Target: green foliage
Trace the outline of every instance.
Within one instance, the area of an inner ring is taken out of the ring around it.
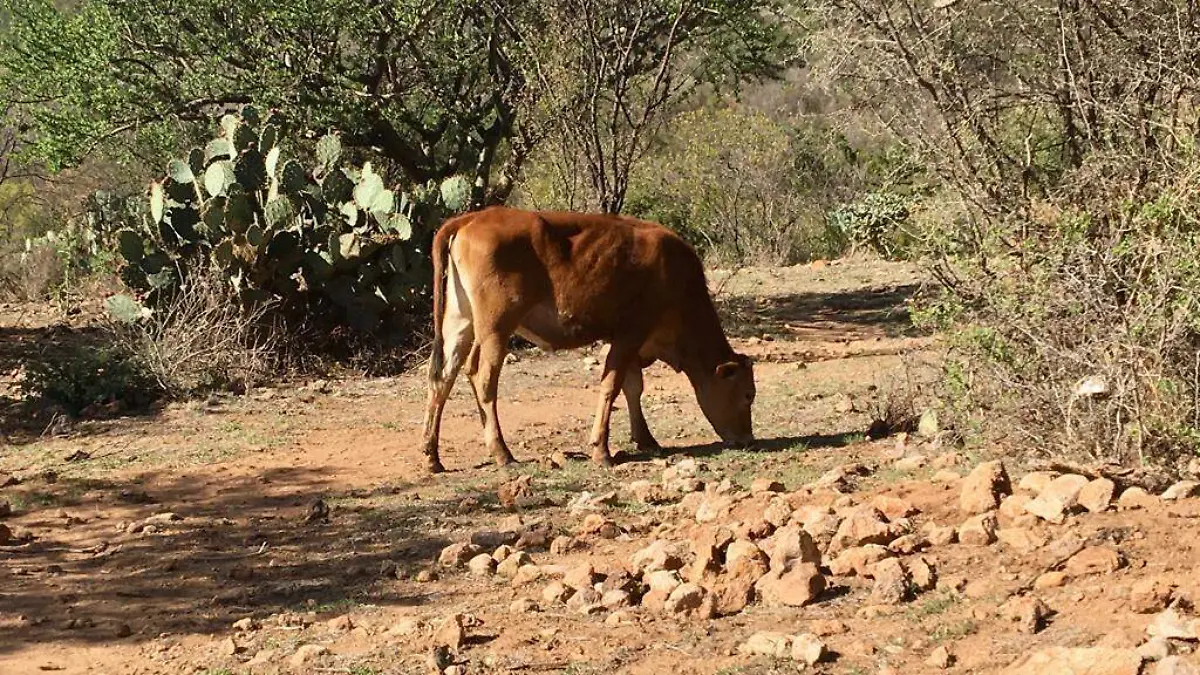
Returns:
[[[152,307],[175,292],[198,265],[215,264],[226,281],[248,302],[276,301],[281,311],[294,318],[317,317],[366,332],[376,329],[389,315],[411,309],[424,298],[431,275],[422,245],[435,224],[452,211],[439,201],[438,194],[454,193],[461,177],[420,187],[397,198],[368,162],[359,169],[342,165],[339,138],[327,135],[316,143],[317,166],[309,171],[284,154],[278,131],[280,122],[270,115],[258,125],[259,112],[245,107],[240,114],[225,114],[219,122],[220,135],[208,143],[204,151],[193,150],[187,159],[170,160],[165,177],[150,186],[148,218],[115,234],[117,247],[126,262],[122,275],[128,286],[144,294]]]
[[[869,192],[859,199],[833,209],[828,216],[831,228],[855,247],[866,247],[886,258],[896,257],[903,249],[903,243],[910,220],[911,208],[910,198],[891,192]]]
[[[69,414],[77,416],[93,405],[118,403],[127,409],[141,408],[153,400],[159,391],[156,384],[137,360],[124,350],[108,346],[97,346],[52,358],[31,360],[26,365],[22,388],[28,393],[46,398],[62,406]]]

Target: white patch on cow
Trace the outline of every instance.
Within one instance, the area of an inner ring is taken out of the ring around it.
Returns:
[[[452,377],[469,352],[474,340],[473,319],[473,311],[469,291],[469,281],[455,260],[454,250],[455,238],[449,242],[449,253],[447,260],[446,303],[442,320],[442,329],[444,364],[443,377]]]

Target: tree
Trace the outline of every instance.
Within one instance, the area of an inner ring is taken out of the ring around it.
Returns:
[[[522,26],[508,24],[521,46],[518,52],[538,101],[561,145],[584,158],[596,206],[607,212],[620,212],[624,204],[631,172],[671,115],[704,84],[736,87],[742,79],[776,76],[793,43],[777,15],[778,6],[771,0],[553,0],[544,4],[542,35],[530,35]]]
[[[523,74],[512,65],[513,27],[523,25],[534,4],[510,1],[502,6],[468,0],[375,2],[363,0],[85,0],[72,10],[60,10],[49,0],[0,0],[0,11],[12,14],[11,35],[0,48],[0,92],[29,116],[36,139],[28,153],[54,169],[75,164],[98,148],[126,145],[130,138],[153,145],[153,158],[177,144],[177,135],[196,137],[218,111],[247,102],[280,109],[301,129],[340,131],[345,145],[374,153],[392,163],[409,180],[422,183],[462,172],[473,177],[475,203],[504,200],[529,147],[518,115],[525,91]]]

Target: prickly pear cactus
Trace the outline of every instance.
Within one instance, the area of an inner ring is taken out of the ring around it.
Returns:
[[[392,312],[406,310],[423,296],[431,279],[426,251],[429,233],[443,218],[465,208],[471,195],[468,180],[455,176],[441,183],[412,186],[406,191],[392,185],[368,163],[358,168],[347,165],[339,136],[324,135],[310,149],[311,165],[284,140],[282,119],[249,106],[219,118],[216,138],[167,163],[165,176],[150,185],[145,224],[119,231],[113,240],[125,263],[123,279],[152,305],[158,296],[172,292],[196,265],[216,264],[230,284],[248,299],[273,299],[282,310],[303,316],[340,317],[341,322],[366,331],[377,327]],[[128,305],[119,312],[126,318],[137,316]]]

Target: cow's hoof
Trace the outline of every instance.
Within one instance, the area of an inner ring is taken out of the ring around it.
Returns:
[[[445,469],[444,465],[438,459],[430,460],[427,466],[428,472],[432,474],[437,474],[444,473]]]
[[[592,458],[594,463],[598,466],[604,468],[611,468],[615,465],[613,458],[607,453],[603,454],[594,454]]]
[[[498,467],[505,468],[518,466],[520,462],[510,454],[508,455],[497,456],[494,461]]]

